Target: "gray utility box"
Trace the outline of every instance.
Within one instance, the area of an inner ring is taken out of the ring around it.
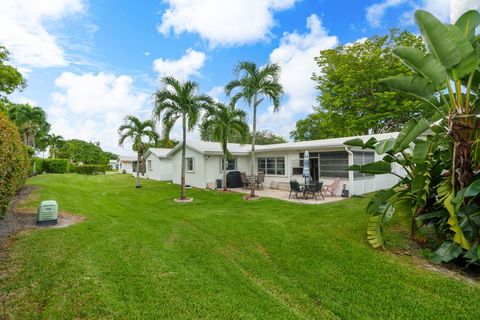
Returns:
[[[55,225],[57,224],[58,214],[58,205],[56,201],[54,200],[45,200],[47,201],[42,201],[37,211],[37,225]]]

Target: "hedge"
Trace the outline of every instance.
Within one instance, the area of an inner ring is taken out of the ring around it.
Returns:
[[[4,113],[0,112],[0,219],[4,215],[11,200],[24,184],[30,170],[30,164],[26,149],[22,142],[18,129],[7,117]]]
[[[67,173],[69,172],[70,164],[68,159],[48,159],[37,158],[35,159],[36,167],[36,172],[39,173]]]
[[[96,174],[105,174],[108,168],[108,165],[81,165],[75,167],[75,172],[79,174],[91,175]]]

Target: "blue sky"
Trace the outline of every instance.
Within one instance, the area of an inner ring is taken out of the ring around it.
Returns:
[[[53,132],[62,136],[100,142],[105,149],[124,154],[129,154],[128,146],[119,148],[116,130],[126,114],[133,114],[143,118],[149,117],[153,106],[151,96],[159,85],[158,78],[167,75],[198,81],[202,90],[223,101],[223,85],[233,78],[232,68],[239,60],[251,60],[260,65],[270,62],[279,63],[282,68],[282,83],[286,91],[279,113],[274,114],[269,103],[262,104],[259,116],[259,127],[287,137],[296,120],[303,118],[313,109],[316,93],[310,75],[318,71],[313,60],[320,50],[355,41],[377,34],[385,34],[389,28],[395,26],[416,31],[411,20],[415,8],[425,8],[447,22],[456,9],[450,10],[450,0],[373,0],[369,1],[319,0],[144,0],[140,1],[110,0],[27,0],[23,1],[5,0],[0,13],[0,42],[11,51],[11,63],[20,69],[28,81],[28,88],[11,96],[12,100],[32,103],[47,110]],[[456,0],[462,6],[475,4],[478,8],[478,1]],[[189,138],[198,140],[198,131],[189,133]],[[172,137],[178,137],[179,129],[175,128]]]

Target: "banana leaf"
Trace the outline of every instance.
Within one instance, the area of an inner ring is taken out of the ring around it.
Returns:
[[[472,45],[465,37],[462,32],[457,26],[453,25],[447,25],[447,29],[456,46],[461,54],[461,58],[460,62],[451,69],[451,75],[453,80],[457,81],[462,79],[466,77],[476,70],[479,62],[479,59]]]
[[[433,56],[429,54],[425,54],[422,50],[416,48],[404,47],[397,47],[392,50],[392,53],[396,56],[409,68],[415,72],[420,74],[427,79],[433,83],[438,84],[444,81],[446,76],[446,71],[442,64],[437,61]]]
[[[461,247],[455,243],[451,241],[446,241],[444,242],[443,242],[441,246],[440,246],[432,257],[432,261],[439,264],[443,262],[448,262],[458,257],[462,252],[463,251]]]
[[[402,151],[408,148],[412,142],[416,140],[423,133],[430,128],[429,122],[425,119],[421,119],[417,122],[411,118],[405,125],[397,137],[395,145],[393,149],[393,152],[397,153]]]
[[[370,163],[363,165],[353,165],[348,167],[347,170],[352,171],[358,171],[362,173],[375,174],[386,174],[391,173],[392,169],[391,163],[390,163],[383,161],[378,161]]]
[[[427,11],[421,10],[417,10],[415,13],[415,19],[429,52],[448,70],[460,63],[462,57],[459,51],[449,33],[446,26],[439,20]]]
[[[408,94],[418,98],[425,102],[429,103],[431,106],[431,99],[435,91],[435,85],[426,79],[420,76],[416,75],[410,76],[400,75],[396,76],[390,77],[380,80],[380,82],[395,91]]]
[[[454,24],[462,31],[462,32],[467,40],[472,43],[475,37],[475,31],[480,24],[480,13],[476,10],[470,10],[461,15]]]

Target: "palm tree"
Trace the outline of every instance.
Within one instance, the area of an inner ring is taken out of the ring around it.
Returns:
[[[33,107],[28,104],[19,104],[12,106],[9,110],[9,116],[17,126],[23,137],[24,144],[28,147],[32,148],[34,156],[36,147],[35,143],[35,139],[37,134],[43,128],[47,128],[48,131],[49,126],[46,120],[46,115],[44,110],[39,107]],[[33,167],[32,174],[36,176],[36,163],[37,162],[33,161]]]
[[[118,132],[120,136],[119,145],[122,146],[124,142],[128,137],[133,142],[132,149],[137,152],[136,182],[136,188],[141,188],[140,179],[140,169],[143,173],[143,157],[146,150],[146,144],[155,143],[159,140],[159,135],[156,131],[155,124],[152,120],[141,121],[135,116],[130,115],[125,118],[125,123],[119,127]],[[147,141],[144,141],[145,137]]]
[[[173,77],[164,77],[161,81],[163,87],[155,92],[155,106],[153,112],[153,119],[156,121],[161,121],[163,129],[163,135],[165,139],[168,139],[170,132],[177,120],[181,119],[182,123],[182,154],[181,177],[180,200],[185,200],[185,165],[186,135],[187,131],[193,130],[200,120],[202,110],[206,110],[213,104],[213,100],[206,94],[199,93],[199,87],[198,83],[191,81],[181,82]]]
[[[214,108],[210,108],[205,115],[202,126],[211,130],[213,139],[221,143],[223,158],[223,189],[227,191],[227,186],[226,175],[228,159],[232,157],[228,149],[228,142],[234,134],[240,135],[243,141],[247,141],[249,136],[249,128],[246,119],[247,114],[243,110],[235,109],[235,106],[231,103],[228,107],[221,103],[216,103]]]
[[[249,108],[253,108],[252,142],[251,145],[251,179],[254,180],[255,156],[256,128],[256,118],[257,108],[266,97],[273,102],[274,111],[278,111],[281,97],[283,93],[283,86],[279,83],[280,67],[276,64],[268,64],[260,68],[254,62],[242,61],[233,69],[238,78],[231,81],[226,85],[225,89],[227,96],[231,96],[234,90],[237,91],[230,100],[234,106],[240,99],[248,104]],[[255,184],[251,183],[251,197],[255,197]]]
[[[48,143],[49,148],[50,146],[50,155],[52,159],[58,158],[58,149],[60,146],[64,141],[63,137],[60,135],[56,135],[52,133],[53,134],[49,134],[46,136]]]

